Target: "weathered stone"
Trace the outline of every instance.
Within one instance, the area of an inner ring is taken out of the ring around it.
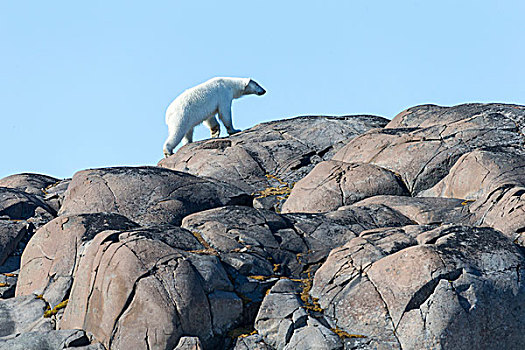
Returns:
[[[133,228],[137,225],[121,215],[108,213],[99,213],[95,214],[86,214],[58,217],[39,229],[31,239],[23,253],[20,273],[17,286],[16,295],[42,294],[51,305],[55,305],[66,299],[71,287],[78,260],[82,254],[85,247],[99,232],[107,230],[123,230]]]
[[[373,128],[382,127],[389,121],[383,118],[374,116],[347,116],[341,117],[309,116],[264,123],[224,139],[213,139],[188,144],[179,149],[176,154],[160,161],[159,166],[217,179],[239,187],[248,193],[256,192],[284,186],[285,190],[290,188],[292,184],[303,177],[320,161],[327,160],[351,138]],[[280,199],[274,196],[275,202]]]
[[[5,187],[15,189],[29,193],[33,195],[37,195],[43,197],[46,193],[46,188],[58,182],[60,180],[53,177],[45,175],[30,173],[23,173],[21,174],[16,174],[8,176],[4,178],[0,179],[0,187]]]
[[[103,212],[111,212],[121,214],[140,224],[179,224],[183,217],[194,212],[229,204],[250,204],[251,198],[236,187],[212,180],[207,180],[183,173],[155,167],[118,167],[87,170],[76,172],[66,192],[64,202],[59,214],[64,215]]]
[[[34,295],[29,295],[8,299],[0,300],[0,337],[15,336],[22,333],[34,331],[45,331],[54,329],[54,323],[49,318],[43,318],[44,312],[47,306],[45,302]]]
[[[300,279],[305,265],[318,262],[326,257],[330,250],[353,238],[364,230],[380,227],[380,225],[393,226],[403,226],[413,222],[401,214],[384,206],[371,205],[367,207],[353,208],[349,207],[345,210],[341,210],[324,214],[293,214],[280,215],[270,211],[238,206],[217,208],[193,214],[183,218],[182,227],[199,234],[206,243],[219,254],[222,260],[240,274],[264,276],[283,275]]]
[[[45,189],[45,195],[44,199],[47,204],[57,212],[59,211],[64,199],[65,193],[71,181],[70,177],[69,179],[65,179],[57,182],[55,184],[51,185]]]
[[[39,197],[20,190],[0,187],[0,218],[14,220],[26,220],[30,219],[36,215],[46,215],[46,219],[51,220],[56,213]]]
[[[502,185],[481,197],[476,201],[470,205],[470,210],[473,214],[472,222],[478,226],[486,226],[494,228],[501,231],[508,237],[512,239],[522,240],[522,237],[525,233],[525,186]]]
[[[18,270],[6,269],[10,271],[0,271],[0,299],[4,299],[9,298],[15,296],[15,290],[18,277]],[[6,266],[1,266],[4,267]]]
[[[178,344],[177,345],[174,349],[175,350],[203,350],[202,344],[201,343],[198,337],[181,337]]]
[[[255,327],[258,332],[263,338],[265,343],[279,350],[284,349],[342,349],[342,343],[336,334],[315,318],[309,315],[305,308],[304,304],[299,297],[302,288],[300,283],[284,279],[277,282],[264,299],[259,310],[255,323]]]
[[[433,187],[421,193],[420,196],[455,198],[459,198],[469,200],[475,200],[485,195],[502,186],[525,186],[525,155],[516,154],[515,150],[503,149],[492,150],[476,150],[461,156],[450,170],[449,174]]]
[[[178,228],[166,232],[167,226],[134,229],[122,232],[116,231],[105,231],[96,235],[80,257],[67,307],[60,323],[60,329],[82,328],[90,332],[108,348],[173,348],[183,334],[191,334],[199,337],[205,347],[220,346],[225,332],[236,325],[243,308],[241,300],[231,292],[233,288],[219,260],[215,256],[201,255],[207,253],[206,248],[188,231]],[[227,300],[229,305],[219,304]]]
[[[445,107],[434,105],[423,105],[412,107],[398,114],[393,120],[388,123],[387,128],[406,128],[419,127],[423,128],[436,125],[451,124],[460,124],[466,122],[472,119],[484,118],[488,125],[502,117],[509,118],[521,132],[525,134],[525,106],[495,103],[489,104],[471,103],[469,104],[463,104],[451,107]]]
[[[301,301],[296,293],[283,291],[273,292],[270,289],[270,293],[264,298],[255,321],[255,327],[259,334],[261,334],[265,342],[272,347],[280,350],[283,349],[290,340],[295,328],[293,320],[293,316],[296,311],[304,312],[304,316],[301,322],[305,322],[305,318],[307,315],[302,308]],[[290,282],[285,282],[281,279],[276,285],[279,289],[281,284]]]
[[[492,227],[499,230],[512,239],[519,238],[525,230],[525,216],[523,194],[525,190],[525,156],[511,149],[498,148],[490,150],[477,150],[463,155],[451,169],[448,175],[433,187],[421,193],[421,195],[463,198],[474,203],[469,203],[469,209],[473,214],[471,222],[476,225]]]
[[[238,297],[235,293],[226,291],[216,291],[208,295],[213,323],[213,328],[219,333],[224,333],[228,330],[233,328],[238,323],[241,318],[243,310],[243,304],[242,299]]]
[[[383,129],[372,130],[352,140],[334,156],[333,160],[349,162],[363,162],[377,165],[399,174],[413,196],[433,186],[446,176],[451,168],[462,155],[480,148],[503,147],[522,149],[524,144],[523,129],[525,125],[524,108],[510,105],[494,104],[488,105],[474,104],[451,107],[421,106],[415,107],[398,115]],[[419,125],[413,121],[426,118],[431,121]]]
[[[306,325],[295,330],[289,342],[284,349],[287,350],[308,350],[312,349],[327,350],[343,349],[343,344],[339,338],[335,333],[313,317],[308,317]]]
[[[0,338],[0,349],[11,350],[51,350],[64,349],[87,350],[104,350],[104,348],[101,344],[97,343],[90,344],[90,339],[83,330],[60,330],[58,331],[51,331],[29,332],[21,334],[15,338]]]
[[[0,220],[0,266],[4,263],[9,255],[15,251],[18,244],[22,239],[22,238],[28,234],[29,230],[29,225],[26,221],[22,221]]]
[[[232,350],[270,350],[270,348],[264,341],[261,335],[257,334],[253,334],[245,337],[238,337]]]
[[[282,213],[295,212],[325,212],[334,210],[345,205],[349,205],[365,198],[377,195],[409,195],[408,190],[396,175],[390,171],[371,164],[361,163],[347,163],[333,160],[319,163],[307,176],[297,182],[283,206]]]
[[[368,198],[353,205],[355,207],[367,207],[371,205],[383,205],[399,212],[413,221],[413,222],[421,225],[446,223],[469,224],[471,219],[471,214],[469,210],[471,203],[462,199],[427,197],[416,197],[394,196],[382,195]]]
[[[325,263],[316,273],[311,295],[319,298],[319,303],[325,310],[324,314],[339,328],[346,332],[366,335],[370,347],[387,348],[447,348],[462,349],[499,347],[504,348],[514,348],[524,340],[524,326],[519,320],[525,316],[525,288],[523,282],[523,256],[512,243],[498,232],[487,228],[473,228],[465,226],[419,227],[414,225],[414,229],[390,229],[397,231],[397,238],[390,237],[380,230],[365,232],[342,247],[334,250]]]

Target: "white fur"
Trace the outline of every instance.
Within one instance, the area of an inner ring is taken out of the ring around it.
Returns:
[[[240,131],[234,128],[232,123],[231,108],[231,104],[233,99],[250,94],[264,95],[265,90],[252,80],[248,78],[233,78],[217,77],[209,80],[185,91],[174,100],[168,107],[166,113],[166,124],[168,125],[169,135],[164,145],[163,151],[166,157],[172,154],[175,147],[179,144],[181,140],[185,143],[192,142],[194,127],[203,122],[210,129],[211,137],[218,137],[220,134],[220,126],[215,116],[217,113],[226,128],[229,136]]]

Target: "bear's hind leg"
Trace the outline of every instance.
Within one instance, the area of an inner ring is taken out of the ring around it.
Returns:
[[[182,140],[183,144],[193,143],[193,138],[194,128],[192,128],[187,131]]]
[[[208,118],[202,123],[210,130],[211,137],[214,138],[218,138],[220,135],[220,126],[218,122],[215,117],[216,116],[212,116]]]

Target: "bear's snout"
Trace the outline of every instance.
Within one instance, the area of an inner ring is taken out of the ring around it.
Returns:
[[[261,88],[261,90],[257,92],[257,96],[258,94],[260,96],[265,94],[266,92],[267,91]]]

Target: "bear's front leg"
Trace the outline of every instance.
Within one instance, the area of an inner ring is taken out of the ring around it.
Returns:
[[[231,135],[241,132],[241,130],[237,129],[231,129],[233,130],[228,130],[228,134]]]
[[[220,135],[220,126],[218,122],[214,116],[211,117],[206,119],[203,123],[210,131],[211,137],[214,138],[218,138]]]
[[[219,106],[219,112],[218,110],[219,117],[223,123],[226,128],[229,135],[232,135],[241,131],[242,130],[235,129],[233,126],[231,112],[231,102],[230,105],[221,109]]]

